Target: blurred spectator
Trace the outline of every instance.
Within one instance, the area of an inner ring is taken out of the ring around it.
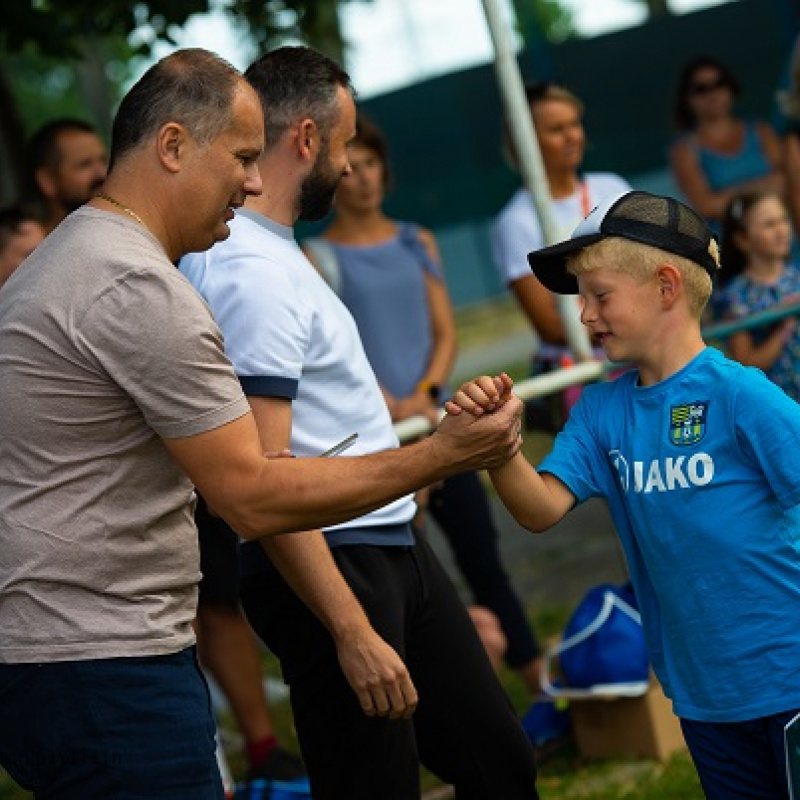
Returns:
[[[27,164],[29,188],[33,198],[42,204],[43,221],[48,234],[70,213],[91,199],[103,185],[108,167],[106,148],[93,127],[88,123],[81,120],[69,118],[59,118],[46,123],[30,139],[27,149]]]
[[[347,148],[352,172],[343,178],[337,191],[334,220],[320,239],[306,239],[304,249],[338,293],[354,317],[366,353],[395,422],[420,414],[435,422],[439,407],[449,397],[448,382],[457,350],[455,323],[434,235],[416,224],[389,219],[382,209],[389,179],[387,146],[381,130],[362,117],[357,118],[356,135]],[[427,506],[452,548],[457,563],[477,603],[490,609],[498,618],[508,644],[505,655],[508,665],[519,671],[532,693],[539,694],[539,648],[520,602],[501,563],[496,528],[486,493],[476,472],[451,477],[431,490]]]
[[[11,275],[44,238],[45,234],[44,228],[34,213],[18,203],[4,208],[0,210],[0,289]]]
[[[491,610],[482,606],[473,605],[468,608],[470,616],[492,664],[497,671],[507,651],[508,642],[497,617]]]
[[[786,204],[779,194],[767,191],[745,193],[735,196],[726,212],[723,226],[722,249],[722,266],[717,302],[722,318],[738,319],[783,305],[800,302],[800,268],[788,259],[791,242],[791,228]],[[736,332],[728,339],[728,352],[731,357],[743,364],[760,368],[770,379],[796,400],[800,400],[800,330],[795,317],[789,317],[768,326]]]
[[[586,137],[582,122],[583,103],[566,88],[550,83],[539,83],[527,86],[526,92],[552,199],[553,214],[560,229],[559,239],[566,239],[593,207],[607,197],[631,189],[624,179],[613,173],[580,173],[580,167],[585,153]],[[528,253],[545,245],[543,232],[532,198],[525,187],[519,189],[500,213],[494,226],[492,243],[495,262],[504,281],[514,294],[538,335],[539,344],[533,358],[532,375],[558,369],[563,360],[573,358],[567,347],[565,330],[555,298],[531,272],[527,259]],[[526,408],[528,427],[559,430],[566,413],[563,397],[557,394],[529,403]],[[506,128],[506,144],[510,160],[516,164],[516,157]]]
[[[726,208],[735,195],[746,191],[765,190],[784,192],[783,151],[779,137],[767,122],[738,119],[734,112],[734,102],[741,92],[740,83],[728,67],[716,57],[701,55],[690,60],[684,65],[678,79],[674,102],[674,121],[681,134],[672,146],[670,153],[671,168],[677,184],[691,206],[709,221],[717,233]]]

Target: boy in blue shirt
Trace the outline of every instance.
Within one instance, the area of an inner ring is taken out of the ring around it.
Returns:
[[[800,406],[755,369],[742,367],[703,342],[699,321],[719,265],[717,245],[706,223],[689,208],[673,199],[634,191],[611,198],[593,210],[567,241],[528,255],[538,280],[554,292],[580,294],[584,303],[581,319],[612,361],[628,362],[637,367],[613,381],[588,387],[537,472],[520,453],[490,475],[500,496],[520,524],[536,533],[551,527],[577,503],[592,497],[606,497],[619,533],[640,608],[651,664],[673,705],[708,798],[788,798],[783,727],[800,709],[800,476]],[[446,408],[451,413],[492,411],[510,395],[511,381],[504,375],[464,384]]]

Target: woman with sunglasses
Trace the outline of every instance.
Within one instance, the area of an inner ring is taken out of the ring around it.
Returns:
[[[774,191],[784,195],[783,150],[779,136],[769,124],[761,121],[748,121],[738,118],[734,112],[734,102],[741,90],[740,84],[727,66],[716,57],[698,56],[687,62],[680,73],[675,96],[674,119],[681,135],[672,146],[670,154],[672,172],[679,187],[690,204],[718,230],[726,208],[735,196],[746,191]]]

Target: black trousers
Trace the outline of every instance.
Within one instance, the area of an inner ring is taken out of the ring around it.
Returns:
[[[255,631],[278,657],[290,690],[295,722],[315,800],[419,800],[419,762],[455,788],[458,800],[536,800],[535,765],[532,749],[493,670],[465,608],[428,544],[420,540],[412,547],[341,546],[332,551],[339,568],[363,606],[376,630],[404,659],[420,697],[416,713],[410,722],[366,717],[340,668],[332,637],[272,568],[242,578],[242,604]]]

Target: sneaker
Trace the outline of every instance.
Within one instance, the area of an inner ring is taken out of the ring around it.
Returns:
[[[248,781],[263,780],[288,782],[307,777],[307,772],[301,759],[277,745],[272,749],[267,757],[256,767],[250,769],[247,777]]]

